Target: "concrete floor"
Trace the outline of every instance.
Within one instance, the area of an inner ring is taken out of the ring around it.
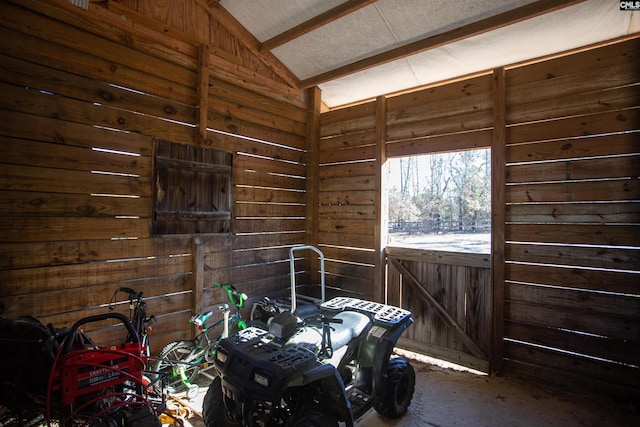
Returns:
[[[416,374],[416,388],[413,400],[407,413],[398,420],[386,419],[372,410],[355,424],[360,427],[396,426],[401,427],[451,427],[455,426],[492,427],[500,426],[523,427],[556,426],[561,427],[607,427],[640,426],[640,408],[632,405],[624,405],[607,399],[585,394],[563,392],[538,384],[510,378],[481,375],[453,369],[445,365],[439,365],[412,360]],[[192,408],[192,416],[185,421],[185,426],[203,427],[202,419],[198,415],[209,380],[202,379],[199,393],[193,400],[182,400]]]

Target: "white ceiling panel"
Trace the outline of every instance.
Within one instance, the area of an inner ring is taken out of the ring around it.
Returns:
[[[639,12],[619,11],[619,2],[611,0],[588,0],[583,2],[540,16],[433,49],[320,84],[323,102],[330,107],[352,103],[382,95],[515,63],[580,47],[639,31]],[[532,0],[475,0],[464,2],[445,0],[379,0],[275,48],[271,52],[301,81],[412,42],[443,33],[533,2]],[[262,43],[345,2],[337,0],[223,0],[219,3],[226,9]]]
[[[221,0],[220,4],[229,12],[250,32],[261,42],[265,41],[310,19],[346,1],[344,0]]]

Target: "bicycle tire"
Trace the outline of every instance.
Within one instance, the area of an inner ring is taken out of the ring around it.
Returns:
[[[196,344],[192,341],[188,340],[180,340],[167,344],[158,355],[158,359],[154,371],[158,372],[158,375],[166,375],[166,391],[172,394],[184,391],[193,381],[199,374],[201,368],[198,364],[199,360],[188,360],[189,358],[197,348]],[[184,369],[184,375],[188,383],[187,385],[183,380],[181,374],[178,368]],[[157,383],[157,387],[161,387],[162,382],[160,379]],[[192,364],[186,364],[176,363],[176,361],[181,362],[194,363]]]

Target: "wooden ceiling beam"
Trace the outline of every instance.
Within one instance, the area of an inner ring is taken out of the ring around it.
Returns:
[[[336,79],[387,63],[468,38],[501,28],[583,2],[585,0],[540,0],[467,25],[396,48],[314,76],[301,81],[299,87],[304,88],[313,87],[328,81]]]
[[[260,52],[266,52],[271,50],[290,41],[300,37],[316,29],[326,25],[377,1],[378,0],[349,0],[315,17],[292,28],[262,43],[260,47]]]

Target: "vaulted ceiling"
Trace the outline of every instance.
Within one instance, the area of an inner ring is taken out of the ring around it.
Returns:
[[[274,54],[295,76],[301,87],[320,86],[323,102],[330,108],[390,93],[573,49],[640,31],[639,13],[620,10],[618,1],[608,0],[387,0],[208,0],[209,4],[218,3],[258,41],[261,52]]]

